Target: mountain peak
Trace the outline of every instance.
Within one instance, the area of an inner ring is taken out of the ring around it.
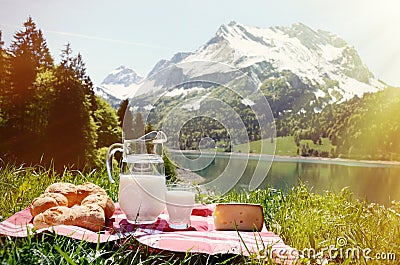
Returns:
[[[313,30],[310,27],[301,22],[296,22],[292,24],[291,28],[296,29],[294,28],[300,29]]]
[[[127,69],[127,67],[123,65],[122,65],[118,67],[117,66],[116,70],[125,69]]]
[[[175,53],[169,60],[163,59],[162,59],[156,63],[156,64],[153,68],[148,74],[147,77],[150,77],[164,69],[174,64],[176,64],[180,62],[189,56],[195,54],[192,52],[177,52],[179,53]]]
[[[238,26],[242,26],[237,22],[235,21],[231,21],[227,24],[225,24],[221,25],[217,31],[216,36],[224,38],[230,35],[234,35],[236,34],[238,30]],[[240,29],[239,30],[240,32]]]
[[[339,90],[344,98],[350,98],[356,94],[361,96],[363,92],[376,90],[379,85],[372,74],[362,61],[354,47],[350,45],[336,34],[322,30],[316,30],[300,22],[295,23],[288,27],[282,26],[263,28],[248,26],[233,21],[228,24],[221,25],[214,36],[206,43],[199,48],[194,55],[190,56],[187,60],[203,60],[223,62],[241,69],[251,67],[258,70],[263,75],[270,71],[290,71],[306,82],[328,86],[332,83],[328,80],[336,80],[338,84],[335,89]],[[270,65],[266,69],[265,65]]]
[[[263,28],[243,25],[235,21],[220,26],[214,36],[207,42],[194,52],[182,52],[174,54],[171,59],[159,61],[146,77],[155,80],[155,86],[168,83],[171,78],[179,78],[189,72],[202,75],[201,69],[195,69],[191,71],[183,71],[179,67],[179,63],[202,61],[220,62],[247,71],[251,72],[261,80],[271,79],[281,76],[295,76],[293,84],[298,84],[302,82],[322,95],[318,89],[323,89],[323,93],[334,102],[351,98],[355,95],[360,96],[364,93],[374,91],[382,87],[364,64],[354,47],[334,33],[318,29],[316,30],[300,22],[295,23],[290,26],[278,26]],[[132,70],[120,65],[102,82],[110,88],[116,84],[120,87],[124,85],[127,90],[129,85],[136,84],[143,79]],[[174,66],[161,75],[155,74],[170,66]]]
[[[233,20],[229,22],[228,25],[229,26],[233,27],[234,26],[238,24],[236,21]]]
[[[142,81],[143,77],[139,75],[132,69],[128,68],[125,66],[121,65],[114,70],[109,73],[106,77],[101,84],[102,85],[122,85],[126,87],[131,86],[129,85],[140,83],[138,82]]]

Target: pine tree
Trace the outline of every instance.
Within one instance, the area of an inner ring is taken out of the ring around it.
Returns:
[[[54,105],[50,113],[47,134],[48,144],[46,150],[48,155],[54,159],[54,163],[56,170],[61,171],[65,167],[75,167],[82,170],[86,165],[91,166],[91,161],[94,161],[96,141],[97,137],[96,130],[97,128],[91,115],[90,92],[86,82],[85,70],[77,57],[73,57],[71,48],[68,43],[61,56],[61,62],[56,71],[57,83],[55,87],[55,95]]]
[[[24,29],[16,33],[10,47],[10,52],[12,53],[11,62],[11,68],[12,72],[11,79],[13,86],[14,97],[13,100],[17,106],[19,108],[32,99],[35,93],[34,88],[32,85],[38,72],[43,69],[48,69],[53,67],[53,60],[51,56],[45,40],[41,31],[36,28],[36,25],[30,16],[24,24]]]
[[[5,97],[7,93],[8,89],[7,88],[7,71],[6,52],[3,48],[4,43],[2,40],[2,31],[0,31],[0,138],[3,134],[2,132],[4,129],[5,119],[6,119],[4,110],[5,108]],[[1,142],[2,142],[0,139],[0,150],[2,150]]]
[[[145,125],[142,116],[140,112],[137,112],[133,113],[131,109],[129,107],[129,101],[130,100],[126,99],[121,102],[117,112],[120,122],[120,126],[122,127],[123,133],[123,139],[136,139],[144,135],[145,133]]]
[[[102,99],[96,96],[96,102],[97,108],[94,113],[94,120],[97,126],[97,131],[98,137],[97,144],[96,148],[107,147],[116,142],[121,142],[122,134],[121,128],[120,128],[117,114],[115,110],[111,107],[109,103]]]
[[[146,124],[145,128],[145,132],[146,134],[152,131],[154,131],[154,127],[153,126],[150,122]]]
[[[1,127],[4,120],[4,108],[3,103],[4,105],[4,99],[3,99],[6,93],[6,79],[7,74],[6,71],[7,68],[6,63],[6,52],[3,48],[4,43],[2,40],[2,31],[0,31],[0,127]]]
[[[90,109],[92,113],[93,114],[98,108],[97,102],[93,87],[93,84],[90,78],[87,74],[86,71],[86,67],[81,54],[79,52],[78,55],[73,59],[72,66],[74,70],[76,79],[79,80],[82,85],[84,92],[90,103]]]
[[[4,94],[6,75],[6,67],[7,69],[6,62],[6,52],[3,48],[4,43],[2,40],[2,31],[0,31],[0,101]]]
[[[134,133],[134,138],[138,138],[144,135],[145,133],[145,124],[143,120],[142,114],[139,112],[137,112],[135,117],[135,121],[133,129]]]
[[[41,153],[38,149],[37,139],[38,135],[37,131],[32,130],[32,126],[42,114],[37,108],[39,106],[35,101],[38,94],[35,83],[38,73],[49,70],[53,68],[53,60],[51,56],[45,40],[41,31],[37,29],[31,17],[24,24],[24,29],[17,32],[15,35],[8,52],[2,52],[8,62],[4,65],[9,68],[6,71],[6,85],[2,89],[2,108],[5,118],[3,129],[0,133],[0,140],[1,152],[11,160],[19,162],[32,162],[33,158],[40,159]]]
[[[14,41],[11,43],[10,50],[15,57],[28,57],[29,60],[34,66],[39,67],[52,68],[54,65],[54,63],[41,30],[36,28],[36,25],[31,17],[28,17],[27,21],[23,24],[25,29],[17,32],[14,36]]]
[[[123,117],[122,129],[123,133],[123,139],[126,140],[130,140],[135,139],[137,138],[134,131],[135,126],[134,123],[134,117],[132,111],[127,106],[125,113]]]
[[[124,117],[127,109],[129,105],[129,101],[130,100],[126,99],[122,101],[121,102],[117,111],[118,118],[119,118],[120,125],[121,129],[123,127]]]

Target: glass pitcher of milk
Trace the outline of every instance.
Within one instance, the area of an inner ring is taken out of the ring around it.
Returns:
[[[123,153],[120,175],[119,191],[118,196],[120,208],[125,214],[129,222],[137,224],[147,224],[155,222],[165,206],[166,181],[163,157],[163,144],[167,139],[166,135],[161,131],[152,131],[137,139],[131,140],[124,140],[123,144],[119,143],[114,144],[109,147],[107,153],[107,159],[106,163],[109,179],[113,184],[112,171],[112,159],[115,153],[119,151]]]

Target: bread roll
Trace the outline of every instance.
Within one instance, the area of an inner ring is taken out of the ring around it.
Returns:
[[[81,202],[82,207],[83,206],[90,204],[97,204],[104,210],[105,216],[106,219],[111,218],[115,210],[115,206],[112,200],[106,195],[96,194],[92,194],[88,196]]]
[[[61,225],[76,225],[94,231],[100,231],[105,225],[105,219],[111,217],[115,210],[115,206],[113,202],[107,195],[104,189],[94,184],[89,182],[76,186],[70,183],[55,183],[46,188],[45,193],[34,199],[31,205],[30,210],[33,217],[33,224],[36,229],[52,226]]]
[[[43,228],[48,227],[48,226],[45,221],[43,213],[39,213],[41,214],[36,215],[33,220],[33,225],[35,229],[39,229]]]
[[[63,206],[59,206],[53,207],[49,209],[44,212],[37,215],[33,220],[33,224],[36,229],[59,225],[74,225],[94,231],[100,231],[105,225],[105,220],[104,211],[99,205],[95,204],[88,204],[84,206],[76,205],[71,208]]]
[[[86,182],[85,184],[79,185],[76,186],[78,198],[78,199],[80,203],[83,199],[92,194],[99,194],[108,196],[105,190],[97,185],[94,184],[89,182]]]
[[[77,195],[77,189],[75,185],[70,183],[58,182],[60,183],[55,183],[51,185],[46,188],[45,193],[60,193],[64,195],[68,200],[68,207],[71,207],[81,201]]]
[[[64,224],[65,225],[74,225],[74,221],[76,218],[74,211],[70,208],[65,206],[56,206],[51,208],[50,208],[45,211],[44,212],[37,215],[33,220],[33,224],[36,229],[40,228]]]
[[[81,206],[75,205],[75,206],[71,208],[76,216],[73,224],[93,231],[100,231],[105,225],[105,217],[104,210],[97,204],[86,204],[88,205]]]
[[[57,206],[68,206],[68,200],[65,196],[60,193],[46,193],[42,194],[33,200],[30,207],[30,211],[33,217],[34,217],[40,213],[41,213],[52,207]]]

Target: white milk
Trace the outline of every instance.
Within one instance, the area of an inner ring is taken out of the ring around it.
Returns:
[[[147,175],[126,175],[120,174],[119,196],[119,203],[122,210],[126,216],[128,221],[139,223],[151,223],[155,222],[158,216],[164,208],[165,204],[165,197],[166,187],[165,176]]]
[[[169,218],[169,223],[171,227],[176,228],[185,228],[190,226],[190,217],[192,209],[195,203],[195,192],[176,190],[171,190],[167,191],[165,196]]]

